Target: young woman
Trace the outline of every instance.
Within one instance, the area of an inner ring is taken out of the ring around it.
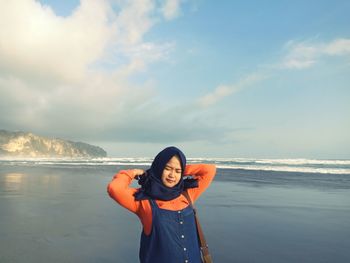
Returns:
[[[108,192],[111,197],[122,206],[134,213],[138,216],[143,226],[139,255],[140,262],[145,263],[178,263],[182,262],[201,263],[201,258],[199,244],[193,210],[183,192],[186,190],[193,203],[195,202],[211,183],[215,175],[216,169],[215,165],[205,164],[198,164],[186,165],[186,159],[182,151],[175,147],[168,147],[161,151],[154,159],[150,169],[146,171],[139,169],[123,170],[116,174],[108,186]],[[131,188],[130,185],[133,179],[137,179],[142,188]],[[184,176],[191,176],[191,178],[184,178]]]

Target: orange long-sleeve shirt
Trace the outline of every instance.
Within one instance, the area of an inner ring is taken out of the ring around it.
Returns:
[[[152,227],[152,211],[151,206],[148,200],[135,201],[134,194],[139,188],[131,188],[130,185],[135,176],[135,175],[133,170],[122,170],[114,176],[112,181],[108,184],[107,191],[111,197],[122,206],[134,213],[138,216],[143,226],[144,232],[147,236],[150,234]],[[187,190],[193,202],[195,202],[211,183],[216,173],[216,169],[215,165],[207,164],[194,164],[190,165],[187,165],[184,174],[187,175],[191,175],[196,179],[198,179],[198,188],[190,188]],[[186,208],[189,204],[185,196],[181,195],[178,197],[168,201],[156,200],[157,205],[161,208],[174,211]]]

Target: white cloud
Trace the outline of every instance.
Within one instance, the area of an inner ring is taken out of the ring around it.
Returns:
[[[0,56],[1,58],[0,67],[8,69],[17,73],[24,72],[28,74],[51,75],[62,79],[78,79],[83,78],[88,65],[95,61],[101,56],[113,33],[113,30],[107,22],[108,6],[103,0],[99,5],[97,1],[89,0],[81,1],[80,7],[70,17],[64,18],[57,16],[49,7],[40,5],[40,3],[33,1],[2,1],[0,11],[0,22],[1,26],[0,35]]]
[[[238,91],[238,87],[235,85],[229,86],[221,85],[217,87],[216,87],[213,92],[207,94],[199,99],[199,104],[204,107],[206,107],[216,103],[216,102],[225,97],[230,95],[235,92]]]
[[[172,19],[173,19],[179,15],[180,14],[180,10],[181,0],[166,0],[161,10],[163,14],[164,17],[169,20]]]
[[[312,66],[316,61],[311,59],[301,58],[291,58],[284,62],[284,67],[289,68],[299,69],[308,68]]]
[[[0,110],[0,128],[20,129],[71,137],[92,136],[101,133],[111,133],[133,119],[133,110],[152,101],[156,94],[151,81],[145,80],[143,84],[133,84],[129,79],[136,73],[147,70],[148,64],[165,59],[174,47],[174,43],[162,43],[144,42],[144,36],[155,24],[160,22],[163,15],[156,11],[161,7],[158,0],[132,0],[128,1],[98,0],[81,0],[80,4],[71,15],[64,17],[58,16],[50,7],[33,0],[16,0],[12,1],[0,1]],[[140,114],[148,114],[140,110]]]
[[[119,14],[114,14],[116,18],[114,25],[119,30],[118,41],[123,45],[132,45],[137,43],[141,41],[144,34],[150,30],[150,28],[156,23],[155,17],[153,17],[153,12],[155,11],[156,5],[154,0],[135,0],[131,1],[125,1],[126,5],[124,6]]]
[[[324,53],[330,55],[349,55],[350,53],[350,39],[337,39],[326,45],[324,49]]]
[[[316,64],[320,59],[329,56],[350,56],[350,39],[346,39],[340,38],[341,39],[336,39],[327,43],[301,42],[289,41],[285,46],[286,53],[282,59],[282,62],[278,64],[277,69],[302,69],[309,68]],[[269,76],[271,69],[276,70],[276,65],[267,69],[262,73],[253,73],[233,84],[229,85],[220,85],[212,91],[198,99],[198,104],[202,107],[208,107],[233,94],[243,89],[255,84]]]
[[[114,65],[134,63],[135,57],[139,60],[143,60],[147,63],[162,59],[168,51],[170,47],[169,43],[162,44],[144,43],[142,39],[145,33],[149,31],[156,21],[154,14],[156,7],[155,1],[149,0],[138,0],[123,2],[120,13],[114,10],[109,1],[93,0],[82,0],[80,5],[71,16],[65,17],[57,16],[49,6],[44,6],[33,0],[19,0],[15,1],[4,1],[0,3],[0,58],[0,68],[18,73],[36,75],[46,75],[55,77],[62,80],[74,81],[83,79],[89,71],[91,65],[108,61],[112,56]]]
[[[244,78],[240,80],[236,83],[231,85],[221,85],[217,87],[213,91],[198,99],[198,102],[201,107],[207,107],[212,105],[225,98],[226,97],[231,95],[258,82],[268,77],[267,76],[267,75],[256,73],[252,74],[251,74]]]
[[[174,48],[174,43],[167,43],[159,44],[148,42],[143,42],[137,45],[127,46],[125,46],[121,51],[124,55],[130,58],[133,60],[137,59],[138,60],[142,60],[148,62],[153,62],[159,60],[166,60],[169,54]]]
[[[290,69],[300,69],[309,68],[316,64],[319,60],[325,57],[330,56],[346,56],[350,55],[350,39],[344,39],[336,39],[327,43],[303,42],[299,42],[289,41],[286,45],[285,49],[287,50],[287,53],[283,59],[280,67]]]

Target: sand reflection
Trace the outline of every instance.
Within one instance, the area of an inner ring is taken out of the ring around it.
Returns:
[[[22,191],[23,183],[27,175],[22,173],[7,173],[0,177],[0,184],[2,185],[3,195],[13,194],[17,194]]]
[[[44,186],[48,187],[52,187],[57,186],[57,185],[60,181],[60,180],[59,176],[55,175],[42,175],[40,179],[40,183]]]

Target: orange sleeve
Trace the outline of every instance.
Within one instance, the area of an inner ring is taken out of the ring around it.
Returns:
[[[198,179],[198,187],[196,188],[192,188],[188,189],[188,192],[193,202],[195,202],[198,198],[209,186],[214,178],[216,174],[216,166],[211,164],[190,164],[192,165],[187,165],[185,171],[184,175],[191,175],[196,179]]]
[[[125,208],[134,213],[138,213],[140,202],[135,200],[134,195],[137,189],[129,187],[131,183],[135,176],[134,171],[132,170],[123,170],[114,176],[112,181],[108,185],[107,190],[111,198],[112,198],[118,203]]]
[[[112,181],[108,184],[107,191],[112,198],[119,204],[123,207],[136,214],[140,219],[144,229],[144,233],[148,234],[151,232],[152,224],[152,210],[148,200],[135,201],[134,194],[138,189],[129,187],[135,176],[133,170],[122,170],[114,176]]]

